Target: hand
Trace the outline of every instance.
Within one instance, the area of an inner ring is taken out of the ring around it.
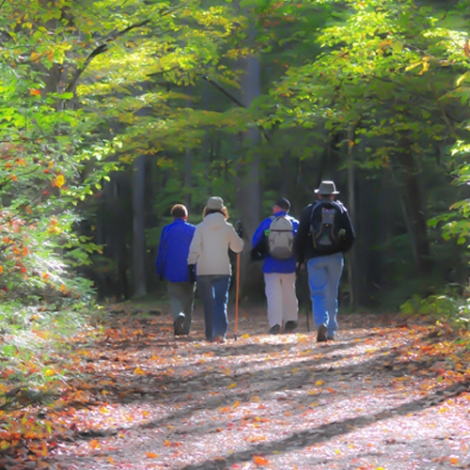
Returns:
[[[239,237],[242,238],[243,238],[243,228],[240,220],[238,220],[235,224],[235,230]]]
[[[192,265],[188,265],[188,274],[189,282],[191,283],[195,283],[196,281],[196,275],[195,264],[190,264]]]

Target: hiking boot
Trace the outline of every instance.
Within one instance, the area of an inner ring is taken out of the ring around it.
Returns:
[[[214,337],[214,343],[218,343],[222,344],[226,342],[226,338],[223,336],[218,336]]]
[[[178,315],[178,316],[174,323],[174,334],[177,335],[182,335],[183,333],[183,327],[185,319],[185,315],[182,313]]]
[[[326,337],[327,332],[327,328],[326,325],[322,324],[318,329],[317,336],[317,342],[326,342],[327,340],[327,335]]]
[[[285,325],[284,330],[286,332],[292,332],[297,328],[298,324],[298,322],[294,321],[287,321]]]
[[[270,328],[269,333],[273,335],[281,333],[280,332],[280,325],[277,324]]]
[[[333,334],[328,334],[327,336],[327,340],[330,341],[334,341],[335,339],[335,335]]]

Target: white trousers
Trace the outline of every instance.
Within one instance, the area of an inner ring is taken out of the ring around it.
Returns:
[[[264,273],[265,285],[265,291],[267,299],[268,322],[270,327],[277,324],[281,326],[288,321],[293,321],[298,322],[298,302],[295,289],[296,274],[295,273]]]

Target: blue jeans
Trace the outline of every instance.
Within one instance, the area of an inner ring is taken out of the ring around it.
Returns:
[[[333,337],[338,327],[337,321],[338,305],[338,288],[344,264],[343,254],[341,252],[331,255],[318,257],[310,259],[307,264],[310,291],[314,321],[317,328],[323,323],[327,328],[327,335]]]
[[[204,312],[205,326],[205,336],[207,340],[212,340],[216,337],[225,337],[228,327],[227,307],[228,299],[228,294],[230,283],[230,275],[199,275],[197,278],[198,289],[200,293],[202,300]]]

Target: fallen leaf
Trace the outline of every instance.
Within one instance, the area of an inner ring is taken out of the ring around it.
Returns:
[[[264,457],[256,455],[253,456],[253,461],[257,466],[261,466],[266,465],[269,463],[269,460]]]

